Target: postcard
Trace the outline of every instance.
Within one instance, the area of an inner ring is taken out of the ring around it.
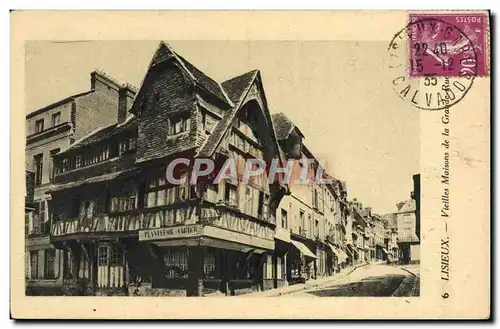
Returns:
[[[490,315],[490,15],[489,11],[122,11],[11,11],[11,142],[11,314],[14,319],[488,319]]]

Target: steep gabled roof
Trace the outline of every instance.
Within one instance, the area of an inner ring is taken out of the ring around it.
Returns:
[[[302,137],[304,137],[304,136],[300,130],[284,113],[280,112],[272,115],[272,118],[278,140],[283,140],[287,139],[293,130],[296,129],[298,134]]]
[[[214,95],[225,102],[229,105],[233,105],[233,103],[219,83],[218,83],[205,74],[185,59],[181,56],[177,54],[177,56],[180,60],[184,62],[185,67],[187,68],[194,77],[197,82],[202,86],[202,88]]]
[[[136,101],[142,97],[144,86],[147,80],[147,78],[152,67],[170,59],[175,59],[192,81],[200,86],[200,87],[230,106],[234,105],[221,86],[215,81],[209,77],[185,59],[176,53],[168,44],[163,41],[161,41],[151,60],[147,70],[140,85],[139,90],[136,94],[133,104],[131,108],[132,112],[135,112],[136,106]]]
[[[226,131],[231,125],[242,102],[253,83],[258,73],[258,70],[254,70],[223,82],[222,85],[226,90],[234,105],[230,110],[226,112],[222,119],[218,122],[211,135],[207,139],[204,144],[200,149],[197,156],[202,157],[210,157],[222,140]]]
[[[239,106],[242,99],[243,94],[245,94],[252,84],[255,77],[259,70],[253,70],[243,74],[222,82],[222,86],[226,91],[228,96],[234,104],[235,106]]]

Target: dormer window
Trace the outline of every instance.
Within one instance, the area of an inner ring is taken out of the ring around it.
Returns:
[[[172,136],[172,135],[176,135],[184,132],[187,131],[187,130],[189,119],[185,117],[181,116],[173,118],[169,118],[169,130],[168,134]]]

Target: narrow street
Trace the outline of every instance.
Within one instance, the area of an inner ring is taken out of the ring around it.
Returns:
[[[363,266],[357,269],[348,275],[336,281],[326,284],[322,286],[285,295],[281,297],[312,297],[351,296],[368,297],[366,296],[381,297],[385,297],[392,296],[396,297],[409,296],[419,296],[419,267],[414,265],[402,266],[394,266],[381,264]]]

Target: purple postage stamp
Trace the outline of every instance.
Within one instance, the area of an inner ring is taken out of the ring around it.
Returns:
[[[409,49],[410,55],[410,76],[417,77],[423,77],[429,75],[455,77],[468,75],[475,76],[484,76],[489,74],[488,59],[486,58],[488,51],[488,17],[483,13],[467,13],[455,14],[441,13],[429,14],[410,14],[410,24],[409,33],[410,45]]]
[[[459,14],[445,13],[413,13],[409,15],[409,24],[399,32],[395,34],[388,48],[388,59],[387,66],[393,72],[392,79],[392,88],[400,98],[423,110],[439,110],[449,108],[462,100],[471,88],[476,77],[489,75],[489,16],[483,12],[468,12]]]

